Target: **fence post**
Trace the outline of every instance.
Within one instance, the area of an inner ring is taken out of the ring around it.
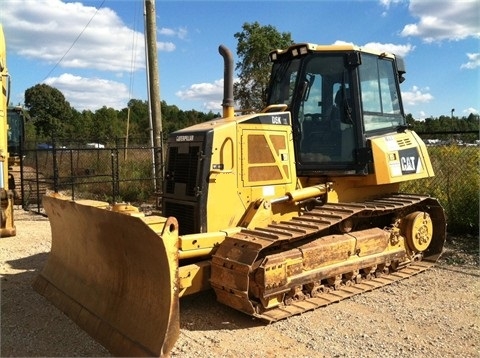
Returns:
[[[25,199],[24,180],[24,171],[23,173],[24,163],[25,148],[25,144],[21,138],[20,143],[20,148],[19,152],[20,156],[20,185],[21,201],[21,205],[24,210],[26,209]],[[34,159],[37,160],[37,159],[38,158]]]
[[[40,203],[38,202],[39,180],[40,180],[39,173],[39,166],[38,162],[39,160],[38,155],[38,151],[36,147],[35,150],[35,179],[36,177],[35,187],[37,191],[37,195],[36,193],[37,199],[37,212],[40,212]],[[22,193],[22,200],[25,200],[25,197],[23,195],[23,191]],[[22,169],[23,171],[23,166]]]
[[[72,200],[75,200],[75,180],[76,176],[74,172],[73,159],[73,151],[70,147],[69,151],[70,155],[70,178],[72,196]]]
[[[118,148],[116,147],[113,149],[111,149],[111,156],[112,178],[112,197],[113,203],[115,203],[117,199],[118,196],[119,198],[119,177],[118,156]]]
[[[52,151],[53,171],[54,182],[53,184],[55,193],[58,193],[59,189],[59,170],[56,156],[56,146],[57,148],[56,138],[52,136]],[[37,189],[37,194],[38,192],[38,187]],[[38,181],[37,179],[37,183],[38,185]],[[38,174],[38,169],[37,172]]]

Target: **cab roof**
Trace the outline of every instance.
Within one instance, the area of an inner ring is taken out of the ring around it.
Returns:
[[[299,44],[294,44],[285,49],[277,49],[270,52],[269,57],[272,62],[279,58],[286,56],[296,57],[300,55],[303,55],[309,52],[351,52],[351,51],[367,53],[379,56],[385,57],[396,58],[393,54],[388,53],[379,51],[371,48],[362,48],[352,44],[326,45],[322,45],[310,43],[297,43]]]

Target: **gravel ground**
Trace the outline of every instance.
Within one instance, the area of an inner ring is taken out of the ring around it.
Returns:
[[[217,303],[212,291],[181,299],[181,334],[172,352],[172,357],[285,357],[289,356],[316,357],[480,357],[480,274],[478,250],[478,238],[458,238],[449,236],[444,255],[436,267],[411,278],[341,302],[269,325]],[[31,289],[31,284],[45,263],[50,247],[50,229],[47,218],[16,210],[16,222],[18,235],[14,238],[0,238],[1,290],[1,357],[23,357],[110,356],[108,352],[41,296]]]

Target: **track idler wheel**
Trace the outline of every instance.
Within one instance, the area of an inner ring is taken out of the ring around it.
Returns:
[[[404,220],[404,235],[405,235],[408,247],[414,252],[416,253],[425,251],[429,246],[432,240],[433,234],[433,225],[432,220],[430,216],[427,212],[416,211],[406,216]]]

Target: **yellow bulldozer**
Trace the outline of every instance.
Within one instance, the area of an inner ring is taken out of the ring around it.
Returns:
[[[0,23],[0,63],[1,85],[0,123],[0,237],[8,237],[16,235],[16,229],[14,223],[14,199],[13,190],[15,185],[13,177],[9,172],[9,158],[8,147],[9,127],[7,121],[7,111],[9,98],[10,84],[10,79],[7,67],[6,48],[5,38],[2,25]]]
[[[404,80],[405,68],[403,59],[392,54],[376,52],[350,45],[322,45],[300,43],[268,54],[272,63],[267,106],[262,112],[235,115],[233,93],[233,60],[231,52],[223,46],[218,49],[224,59],[225,84],[222,117],[171,133],[167,142],[161,215],[145,215],[133,206],[86,200],[73,201],[54,193],[43,200],[52,228],[52,246],[48,261],[34,285],[37,291],[49,299],[113,354],[125,356],[161,356],[170,353],[179,334],[179,298],[213,288],[219,302],[267,322],[283,319],[380,287],[423,271],[433,265],[441,254],[446,234],[446,218],[440,203],[430,196],[399,192],[401,182],[434,176],[427,149],[421,139],[406,125],[399,84]]]

